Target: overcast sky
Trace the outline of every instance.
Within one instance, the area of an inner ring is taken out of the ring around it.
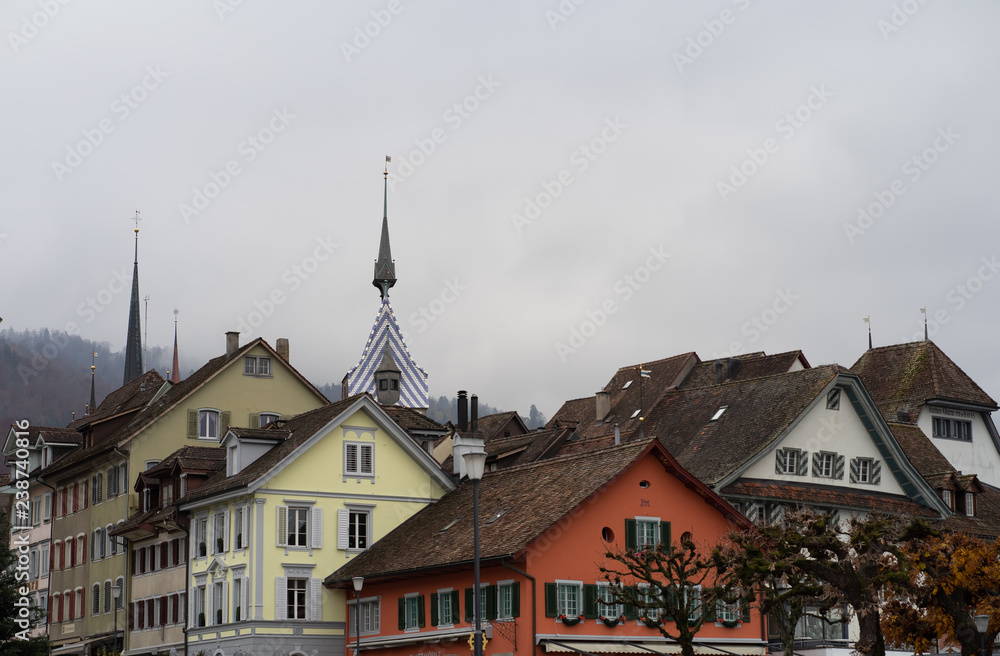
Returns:
[[[224,352],[224,332],[243,327],[242,339],[288,337],[292,363],[317,384],[338,381],[359,359],[380,302],[371,280],[380,231],[384,154],[390,155],[389,223],[398,280],[390,300],[435,396],[467,389],[491,404],[525,413],[533,402],[550,417],[564,400],[593,394],[622,366],[695,350],[704,361],[724,353],[804,351],[811,364],[853,364],[868,343],[863,317],[870,316],[876,346],[923,338],[921,307],[927,306],[932,339],[995,398],[1000,397],[996,339],[1000,305],[998,201],[1000,5],[987,1],[848,0],[835,3],[745,0],[701,2],[422,2],[410,0],[351,2],[13,0],[0,5],[2,93],[0,267],[2,328],[67,328],[121,350],[125,342],[135,211],[140,210],[140,293],[148,296],[148,344],[169,346],[177,307],[183,373]]]

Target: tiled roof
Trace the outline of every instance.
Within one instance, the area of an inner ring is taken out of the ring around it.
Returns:
[[[78,418],[71,422],[66,428],[76,430],[88,424],[93,424],[118,415],[141,408],[150,401],[165,381],[155,369],[147,372],[108,394],[93,412]]]
[[[395,422],[408,432],[412,431],[423,432],[447,432],[447,428],[417,410],[407,407],[392,405],[387,406],[383,405],[382,408]]]
[[[908,515],[933,519],[941,517],[938,513],[926,507],[898,496],[870,491],[856,491],[850,488],[810,484],[799,485],[783,481],[763,481],[748,479],[742,479],[725,487],[720,494],[726,497],[734,496],[761,499],[774,499],[786,502],[796,502],[815,506],[843,508],[866,511]]]
[[[486,473],[480,482],[480,552],[482,561],[517,556],[548,528],[625,470],[649,449],[655,449],[665,461],[670,462],[669,456],[650,440],[579,455],[545,460],[539,462]],[[455,490],[420,511],[328,577],[327,584],[349,582],[353,576],[392,577],[415,571],[471,563],[473,554],[472,483],[466,480]]]
[[[506,439],[500,434],[498,434],[509,421],[514,420],[519,424],[524,433],[529,432],[516,411],[509,411],[482,416],[478,418],[478,429],[484,435],[484,440],[488,443],[493,439]]]
[[[851,368],[859,375],[886,421],[908,421],[914,424],[925,401],[935,399],[959,401],[997,409],[997,403],[931,341],[923,341],[876,348],[866,351]]]
[[[28,437],[33,445],[41,436],[47,444],[59,443],[60,444],[74,444],[78,445],[82,443],[83,435],[79,432],[70,428],[59,428],[29,425]]]
[[[738,358],[739,363],[731,380],[737,381],[769,376],[788,372],[795,363],[800,360],[804,363],[805,368],[810,367],[801,351],[791,351],[767,356],[762,352],[743,355]],[[716,360],[701,362],[693,368],[683,382],[679,385],[680,389],[711,386],[716,384],[716,362],[722,362],[724,375],[728,376],[728,364],[726,360],[717,361]]]
[[[130,421],[101,442],[90,447],[79,449],[46,468],[42,473],[43,476],[51,476],[85,462],[92,457],[108,452],[114,447],[126,444],[130,439],[169,411],[218,373],[234,362],[242,363],[242,355],[259,344],[273,351],[262,338],[257,338],[240,348],[232,357],[220,356],[212,359],[187,378],[172,386],[152,404],[145,405]],[[302,379],[320,398],[325,398],[318,390],[306,381]],[[156,392],[158,388],[153,390],[150,399]],[[136,380],[143,380],[148,374]],[[147,386],[147,394],[152,386]]]
[[[196,489],[188,493],[181,501],[181,505],[220,493],[247,487],[266,474],[324,426],[364,395],[356,395],[295,416],[279,427],[273,426],[267,429],[234,429],[245,435],[260,433],[285,435],[283,440],[237,474],[228,477],[224,470],[218,472]]]
[[[186,445],[171,454],[155,466],[143,472],[142,475],[148,477],[157,477],[177,466],[183,471],[215,471],[223,467],[226,459],[226,452],[218,446],[207,447],[203,446],[192,446]]]
[[[656,436],[686,469],[709,485],[715,485],[767,448],[791,425],[833,380],[847,370],[837,365],[824,365],[818,367],[746,380],[736,380],[700,388],[677,390],[668,394],[653,408],[644,424],[645,435]],[[728,408],[716,422],[710,420],[723,405]]]
[[[920,428],[915,425],[889,421],[887,424],[907,458],[921,476],[930,482],[930,477],[937,475],[950,475],[955,472],[954,467],[938,449],[931,439],[926,436]]]
[[[982,492],[976,495],[976,517],[970,517],[959,512],[945,520],[944,525],[951,530],[979,537],[988,540],[994,540],[1000,537],[1000,490],[984,484]]]

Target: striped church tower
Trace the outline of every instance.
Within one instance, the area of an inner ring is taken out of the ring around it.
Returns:
[[[381,305],[359,362],[345,376],[342,383],[343,398],[360,393],[369,393],[382,403],[388,400],[390,404],[425,410],[428,406],[428,391],[427,374],[413,359],[403,339],[401,331],[389,300],[389,290],[396,283],[395,268],[390,246],[387,213],[387,167],[384,173],[384,208],[378,257],[375,262],[373,284],[380,291]],[[389,371],[393,374],[376,376],[379,370]],[[397,385],[398,370],[398,400],[393,386]],[[386,388],[379,390],[379,384]]]

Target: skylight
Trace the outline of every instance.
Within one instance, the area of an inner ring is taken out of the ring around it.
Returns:
[[[460,515],[444,526],[439,532],[445,532],[456,524],[465,517],[464,515]]]
[[[509,511],[509,508],[504,508],[497,512],[492,515],[483,522],[486,524],[491,524],[497,521],[501,517]]]
[[[640,410],[637,409],[630,417],[630,419],[634,419],[635,418],[639,415],[640,411]]]
[[[623,386],[622,389],[624,390],[629,388],[633,381],[632,380],[628,380]]]
[[[713,422],[718,420],[724,413],[727,410],[728,406],[721,406],[709,421]]]

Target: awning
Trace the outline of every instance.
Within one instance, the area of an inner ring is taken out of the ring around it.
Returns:
[[[651,656],[656,653],[667,655],[681,654],[680,646],[675,643],[644,643],[632,640],[630,645],[623,642],[593,641],[554,641],[543,638],[542,643],[547,653],[573,653],[571,652],[598,654],[608,653],[629,654]],[[707,656],[726,656],[732,654],[740,656],[765,656],[767,652],[765,645],[741,645],[723,644],[716,647],[712,645],[703,643],[694,643],[693,648],[695,654]]]

